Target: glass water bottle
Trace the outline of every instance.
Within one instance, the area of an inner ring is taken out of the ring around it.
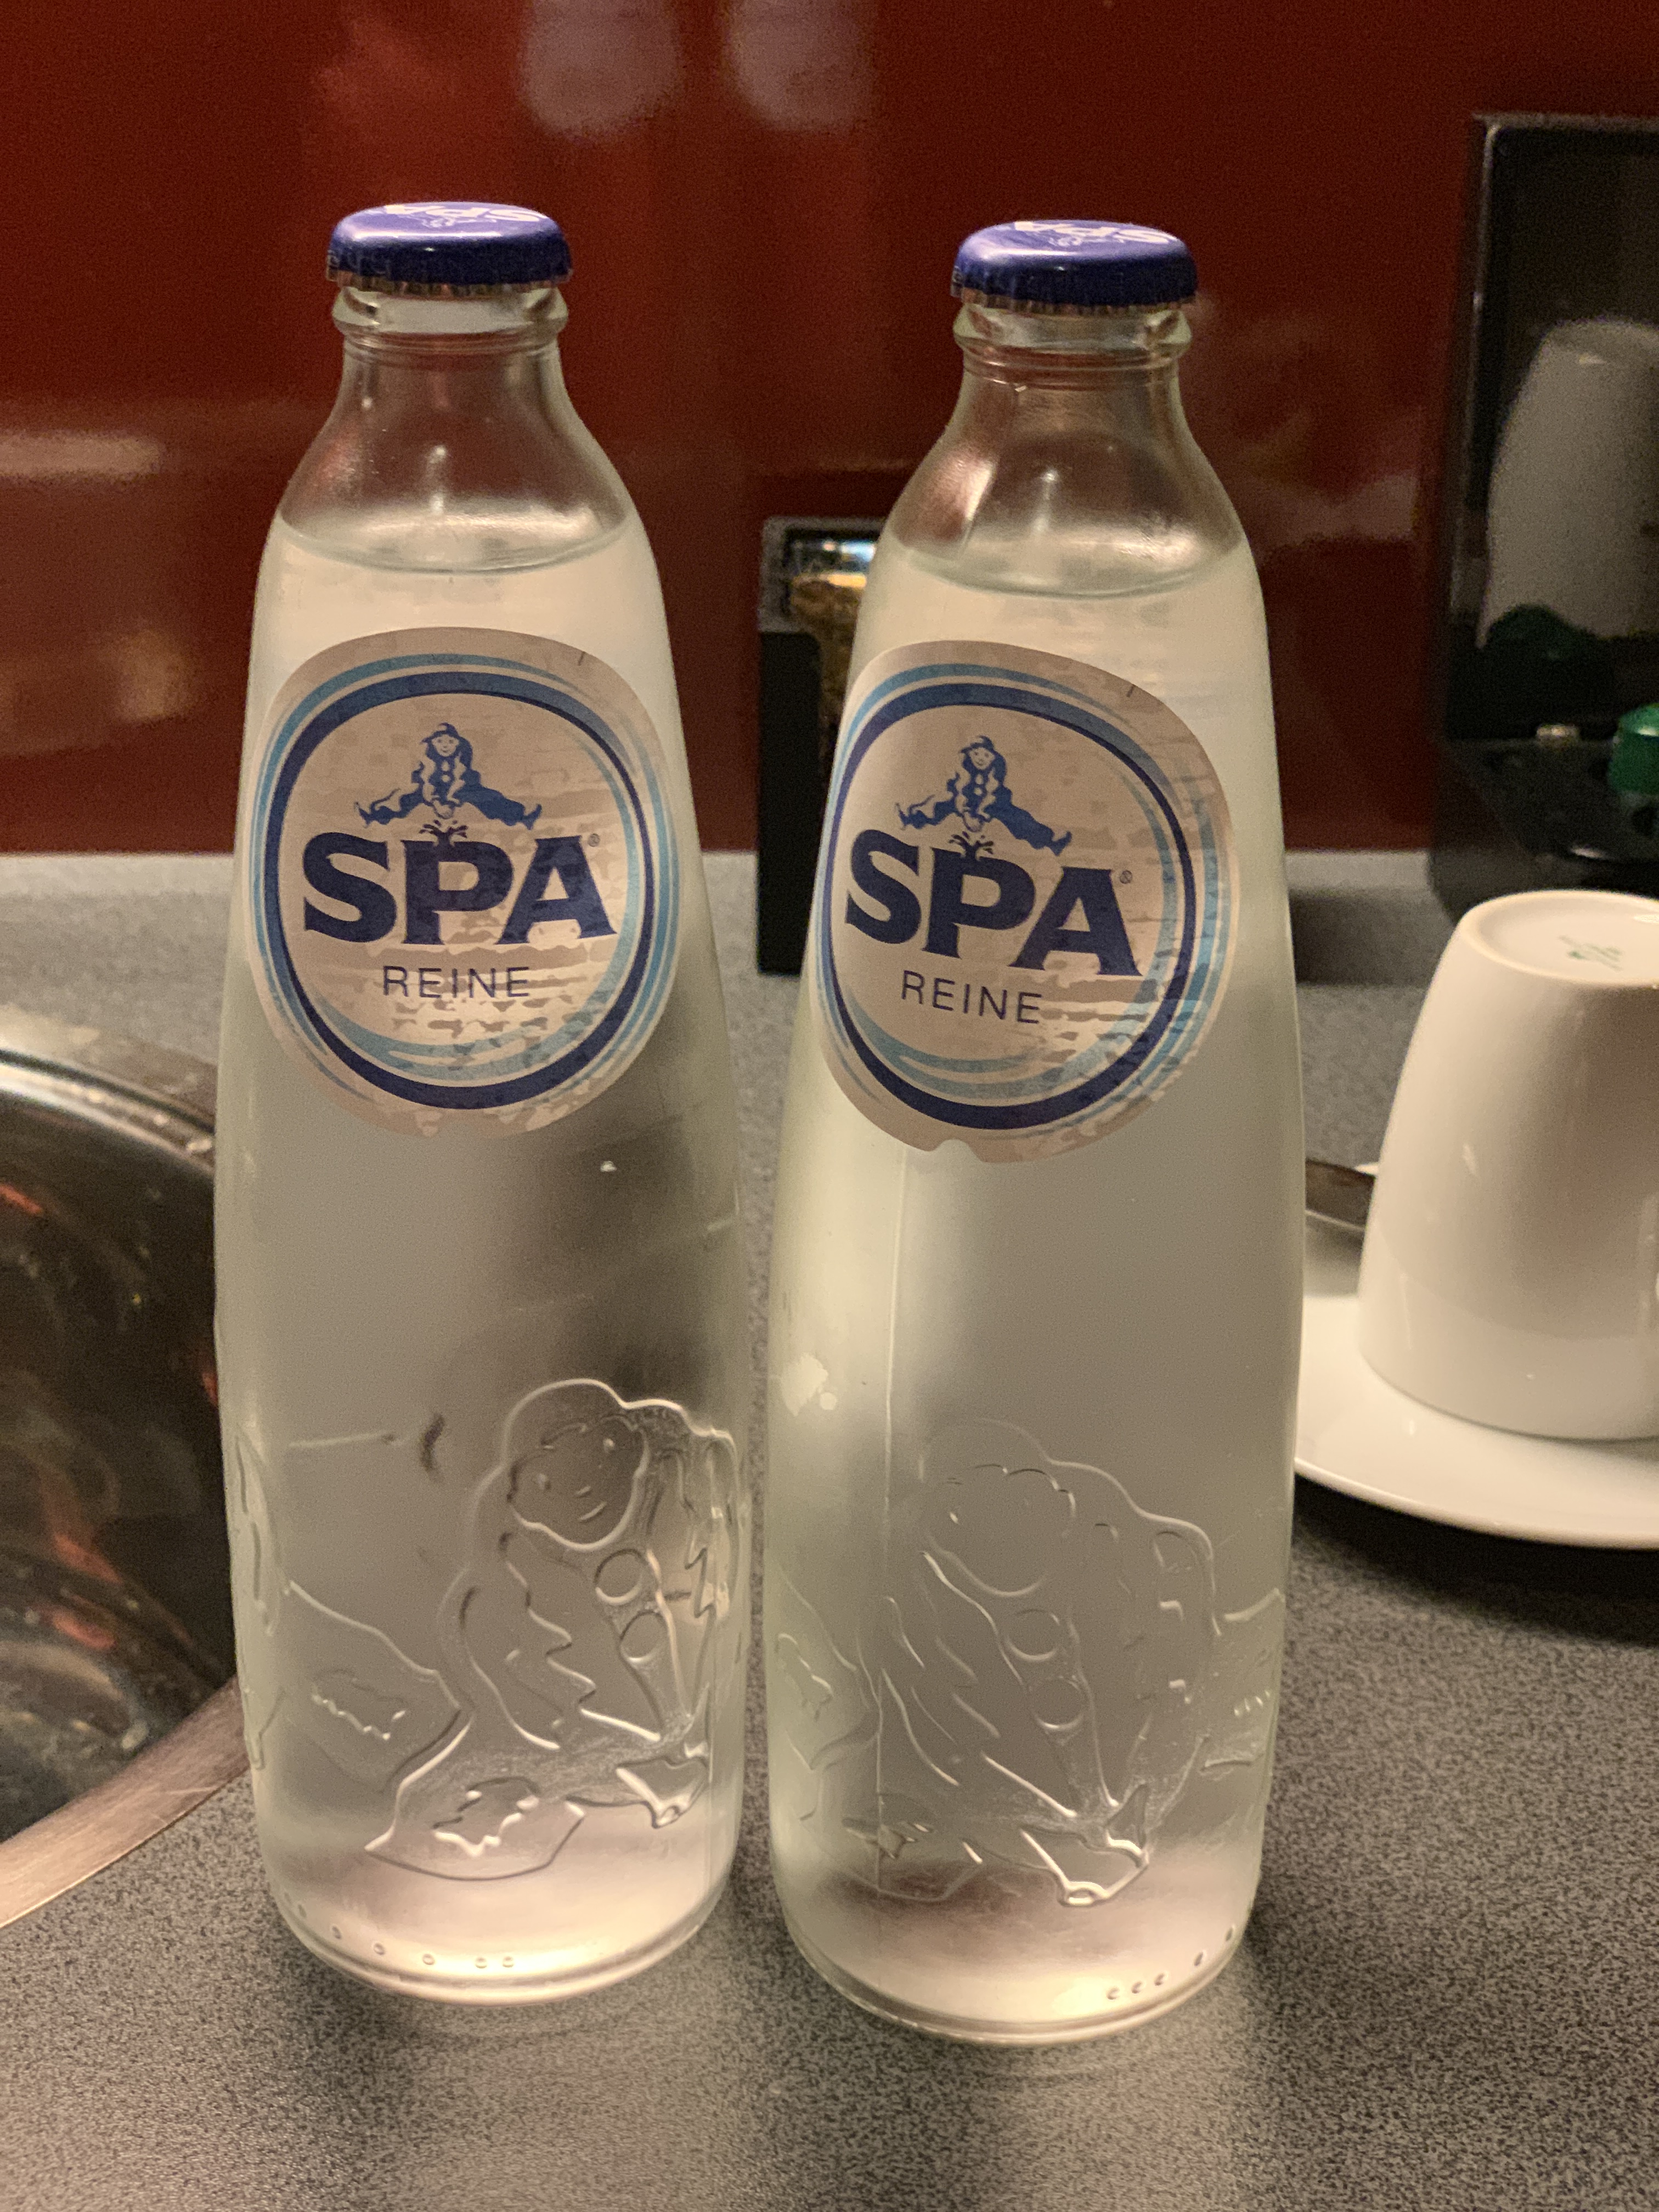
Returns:
[[[659,579],[631,501],[565,395],[557,349],[570,257],[557,225],[525,209],[441,204],[372,210],[338,226],[330,252],[346,360],[338,402],[283,499],[264,556],[255,613],[221,1059],[217,1248],[221,1371],[240,1677],[260,1838],[277,1906],[303,1943],[381,1986],[477,2001],[535,1998],[591,1988],[650,1964],[697,1928],[724,1883],[738,1819],[746,1564],[744,1310],[732,1081]]]
[[[964,374],[957,408],[882,532],[862,605],[825,823],[785,1116],[773,1278],[765,1604],[774,1872],[796,1942],[837,1989],[884,2016],[964,2039],[1029,2043],[1101,2033],[1174,2005],[1218,1972],[1241,1938],[1257,1880],[1274,1727],[1290,1516],[1302,1235],[1302,1137],[1296,1020],[1265,629],[1256,573],[1235,513],[1184,424],[1176,380],[1194,269],[1179,240],[1133,225],[1025,222],[975,234],[953,272]]]

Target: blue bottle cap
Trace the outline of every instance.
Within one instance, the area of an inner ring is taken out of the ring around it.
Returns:
[[[572,262],[566,239],[557,222],[535,210],[512,205],[461,202],[392,204],[349,215],[335,227],[329,246],[329,277],[365,289],[446,296],[562,283],[571,274]]]
[[[1170,234],[1139,225],[1097,221],[1025,220],[981,228],[963,242],[952,271],[952,289],[957,297],[1024,305],[1040,310],[1077,312],[1114,307],[1151,307],[1185,301],[1197,291],[1196,266],[1185,244]]]

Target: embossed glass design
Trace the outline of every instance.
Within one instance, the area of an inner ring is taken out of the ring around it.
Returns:
[[[795,1941],[838,1990],[886,2017],[967,2039],[1036,2043],[1105,2033],[1175,2004],[1218,1972],[1241,1940],[1258,1877],[1282,1644],[1301,1261],[1301,1123],[1295,1015],[1264,630],[1256,577],[1236,518],[1182,421],[1175,368],[1188,336],[1179,309],[1045,314],[972,304],[957,325],[968,362],[957,413],[897,506],[876,552],[860,617],[798,1023],[779,1177],[772,1318],[765,1620],[774,1875]],[[1088,1041],[1087,1020],[1119,1021],[1125,1066],[1168,1049],[1171,1063],[1130,1112],[1084,1106],[1054,1139],[1043,1120]],[[1127,811],[1085,745],[1106,745],[1147,802]],[[1208,959],[1207,997],[1185,1028],[1176,998]]]
[[[556,343],[563,303],[545,289],[453,300],[343,292],[347,362],[339,404],[291,484],[270,534],[256,611],[220,1092],[218,1322],[239,1656],[261,1844],[278,1909],[314,1952],[383,1987],[474,2002],[536,1999],[598,1986],[651,1963],[692,1934],[719,1896],[734,1848],[740,1792],[747,1565],[745,1314],[730,1064],[665,628],[652,556],[627,495],[564,396]]]

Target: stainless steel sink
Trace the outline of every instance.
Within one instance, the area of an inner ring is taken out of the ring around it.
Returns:
[[[0,1009],[0,1923],[18,1917],[156,1832],[238,1771],[243,1762],[235,1690],[212,1337],[213,1072],[204,1062]]]

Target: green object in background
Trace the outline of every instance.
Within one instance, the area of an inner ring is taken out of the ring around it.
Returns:
[[[1630,709],[1620,718],[1607,770],[1607,785],[1630,805],[1659,798],[1659,702]]]

